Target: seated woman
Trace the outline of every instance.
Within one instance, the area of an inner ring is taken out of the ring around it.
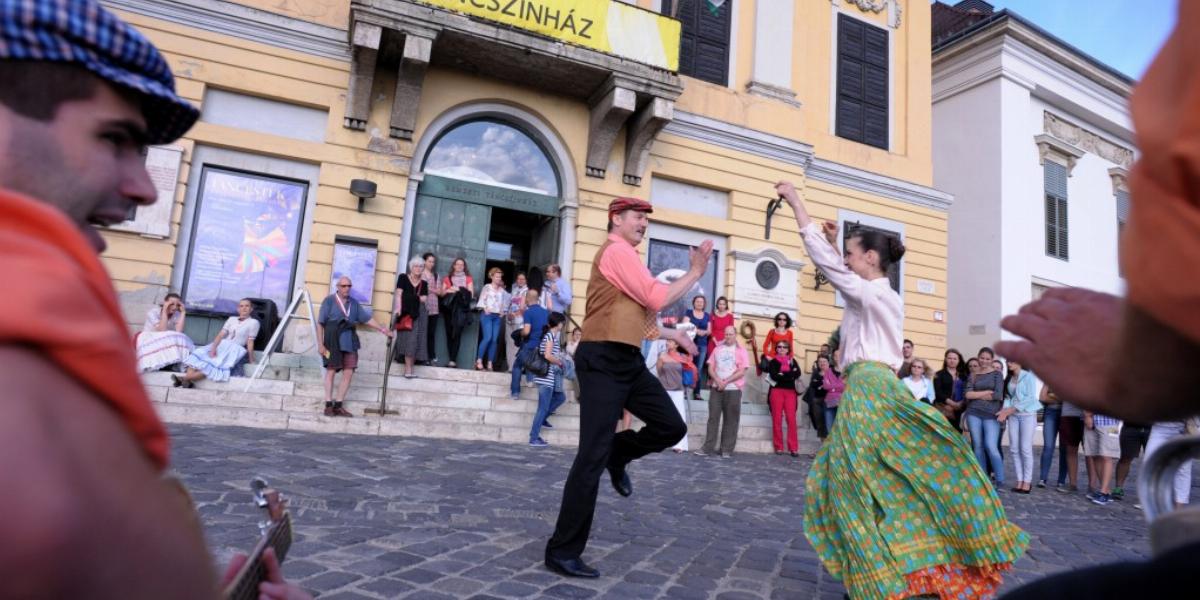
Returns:
[[[175,387],[192,388],[195,382],[206,378],[216,381],[227,381],[231,375],[242,375],[243,365],[253,364],[253,344],[260,327],[259,322],[251,317],[252,305],[248,298],[242,298],[238,305],[238,315],[229,317],[212,343],[195,349],[184,361],[187,371],[183,376],[172,375]]]
[[[142,331],[136,336],[136,345],[139,372],[154,371],[182,363],[194,349],[194,342],[184,333],[186,310],[180,294],[168,293],[161,306],[148,309]]]

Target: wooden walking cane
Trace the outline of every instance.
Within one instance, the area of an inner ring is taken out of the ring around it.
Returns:
[[[771,230],[771,223],[773,215],[781,206],[784,200],[783,196],[780,196],[770,202],[766,211],[765,226],[764,239],[769,241]]]
[[[364,410],[364,414],[376,414],[380,416],[393,415],[397,415],[398,411],[387,408],[387,397],[390,366],[394,359],[393,355],[395,342],[397,335],[393,329],[393,335],[388,338],[383,375],[382,389],[380,395],[380,403],[378,408],[369,408]]]

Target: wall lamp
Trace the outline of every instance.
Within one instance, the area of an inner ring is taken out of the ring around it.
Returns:
[[[354,196],[358,198],[358,212],[364,212],[364,204],[366,199],[375,197],[377,190],[377,184],[372,181],[364,179],[353,179],[350,183],[350,193]]]

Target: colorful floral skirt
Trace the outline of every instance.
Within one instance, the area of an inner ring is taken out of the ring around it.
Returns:
[[[850,366],[835,425],[816,457],[806,483],[805,533],[831,575],[843,581],[853,600],[888,600],[927,594],[953,600],[992,597],[1001,583],[1001,576],[1024,551],[1029,537],[1007,519],[995,491],[963,438],[934,407],[916,400],[888,366],[877,362],[859,362]]]

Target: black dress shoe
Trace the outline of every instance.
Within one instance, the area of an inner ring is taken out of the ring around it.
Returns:
[[[632,482],[628,474],[624,468],[617,470],[610,468],[609,472],[612,484],[617,493],[624,497],[629,497],[633,492]]]
[[[561,575],[572,577],[591,578],[596,578],[600,575],[599,571],[589,566],[579,558],[564,559],[560,559],[547,556],[545,559],[545,565],[552,571]]]

